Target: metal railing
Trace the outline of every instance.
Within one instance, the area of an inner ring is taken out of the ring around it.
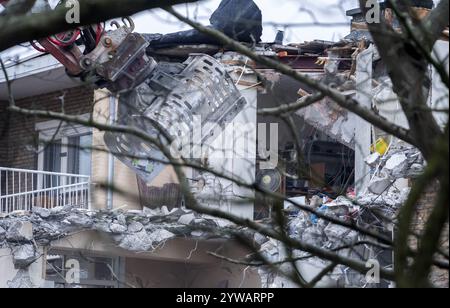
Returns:
[[[40,171],[9,168],[0,167],[0,214],[7,214],[16,211],[29,211],[34,207],[40,207],[49,209],[68,205],[80,208],[84,208],[88,209],[90,205],[90,176],[59,173]]]

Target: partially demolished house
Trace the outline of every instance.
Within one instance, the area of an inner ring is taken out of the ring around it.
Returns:
[[[230,259],[245,260],[254,253],[220,231],[238,228],[228,221],[196,213],[186,208],[174,168],[164,163],[164,157],[140,141],[130,140],[124,135],[105,133],[96,128],[33,116],[24,116],[6,112],[8,95],[5,78],[1,75],[0,82],[0,210],[0,287],[294,287],[293,283],[272,268],[237,265],[217,258],[213,254],[225,256]],[[285,195],[299,204],[313,206],[330,215],[368,225],[374,229],[387,223],[381,217],[394,217],[408,193],[411,181],[423,168],[425,161],[416,149],[380,131],[326,98],[291,114],[292,124],[270,113],[273,109],[296,101],[311,94],[311,89],[292,79],[223,47],[212,39],[193,30],[169,35],[143,35],[150,43],[146,53],[160,63],[166,63],[155,78],[125,98],[118,98],[105,90],[98,90],[69,78],[60,64],[48,54],[30,53],[7,62],[7,70],[18,106],[82,116],[106,124],[128,124],[137,105],[157,102],[157,98],[139,95],[166,90],[177,74],[195,83],[196,77],[216,106],[209,105],[209,118],[200,120],[208,136],[201,133],[196,137],[214,150],[198,158],[212,169],[237,176],[248,183],[255,183],[267,190]],[[350,34],[338,43],[319,41],[284,45],[281,31],[273,43],[258,43],[263,29],[258,24],[249,28],[227,29],[226,14],[213,13],[211,25],[253,46],[255,53],[276,59],[309,76],[334,85],[347,95],[354,96],[398,124],[407,125],[364,23],[359,9],[347,12],[353,18]],[[275,201],[213,174],[187,169],[193,192],[200,203],[253,220],[270,222]],[[358,234],[293,208],[286,202],[284,208],[289,217],[289,235],[327,249],[357,240]],[[172,124],[174,114],[182,114],[192,120],[194,111],[201,113],[207,101],[191,96],[187,99],[175,96],[172,104],[147,113],[164,126]],[[355,273],[344,266],[339,266],[319,284],[324,286],[357,287],[368,286],[364,276]],[[255,234],[262,255],[275,262],[283,259],[285,252],[278,242]],[[448,91],[433,71],[430,106],[448,106]],[[386,267],[393,267],[392,251],[362,249],[358,252],[363,260],[375,258]],[[317,258],[310,258],[298,264],[306,281],[314,276],[328,264]],[[252,1],[241,1],[247,6],[248,19],[261,21],[261,13]],[[435,47],[442,59],[448,54],[448,33]],[[148,161],[139,156],[147,151],[162,161]],[[305,168],[304,178],[293,176],[300,167]],[[449,282],[436,273],[436,283]],[[190,69],[200,62],[202,66],[201,72]],[[186,122],[188,129],[192,129],[193,122]],[[238,127],[229,133],[226,127]],[[215,156],[215,151],[229,154]],[[303,257],[304,253],[296,251],[296,256]]]

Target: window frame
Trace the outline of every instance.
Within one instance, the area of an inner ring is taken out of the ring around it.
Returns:
[[[57,120],[52,120],[50,121],[43,122],[35,124],[35,129],[39,135],[39,141],[61,140],[61,169],[59,173],[68,174],[68,162],[69,150],[67,145],[69,138],[91,134],[93,134],[93,128],[84,126],[77,124],[70,124]],[[45,145],[40,143],[39,142],[38,151],[38,155],[37,170],[44,171],[44,153]],[[88,120],[90,116],[88,113],[80,116],[83,119]]]
[[[58,255],[62,256],[63,271],[67,270],[64,266],[66,259],[77,258],[82,254],[84,257],[91,258],[101,258],[110,259],[112,262],[113,273],[112,274],[113,280],[82,279],[79,284],[68,284],[66,280],[62,277],[53,278],[47,277],[47,269],[48,265],[45,261],[43,271],[45,280],[53,282],[55,284],[61,285],[65,288],[71,286],[86,286],[110,288],[120,288],[120,286],[125,279],[125,258],[104,253],[94,252],[90,251],[58,249],[56,248],[52,248],[47,251],[46,255]]]

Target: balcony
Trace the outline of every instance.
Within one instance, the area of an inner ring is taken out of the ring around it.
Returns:
[[[64,206],[70,206],[88,209],[90,206],[90,176],[59,173],[41,171],[17,169],[0,167],[0,215],[8,214],[17,211],[29,211],[34,207],[40,207],[49,209]]]

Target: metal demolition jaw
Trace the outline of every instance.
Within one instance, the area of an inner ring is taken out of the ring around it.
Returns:
[[[80,58],[79,63],[84,73],[83,79],[94,78],[94,82],[99,86],[108,88],[111,92],[117,92],[134,88],[143,82],[151,73],[157,65],[156,61],[152,58],[146,55],[146,50],[150,43],[141,35],[137,33],[133,33],[135,27],[131,18],[125,16],[122,27],[116,20],[111,23],[117,29],[103,33],[95,49]]]
[[[96,85],[101,88],[107,88],[114,93],[132,89],[142,83],[158,64],[153,58],[147,56],[146,50],[150,43],[142,35],[133,32],[135,28],[133,20],[129,17],[124,17],[121,24],[117,21],[112,21],[111,26],[116,27],[112,30],[106,31],[104,25],[100,24],[81,27],[31,42],[32,46],[39,51],[49,53],[65,67],[68,75]]]
[[[220,134],[220,130],[233,120],[246,106],[246,101],[236,87],[231,77],[221,63],[214,58],[205,54],[192,54],[184,63],[164,62],[158,63],[145,53],[150,43],[140,34],[134,32],[135,26],[132,18],[124,17],[121,24],[117,21],[111,22],[112,30],[106,31],[102,24],[78,28],[33,42],[33,46],[40,51],[49,53],[64,65],[68,74],[87,82],[120,94],[117,123],[137,128],[150,136],[160,139],[165,146],[169,146],[170,141],[160,137],[163,135],[185,148],[196,142],[196,146],[201,146],[217,138]],[[117,157],[127,165],[145,182],[150,182],[163,170],[168,161],[159,148],[132,135],[108,132],[105,136],[105,142],[112,152],[122,154]],[[197,124],[201,126],[201,136],[191,136]],[[194,154],[191,158],[197,159]]]

